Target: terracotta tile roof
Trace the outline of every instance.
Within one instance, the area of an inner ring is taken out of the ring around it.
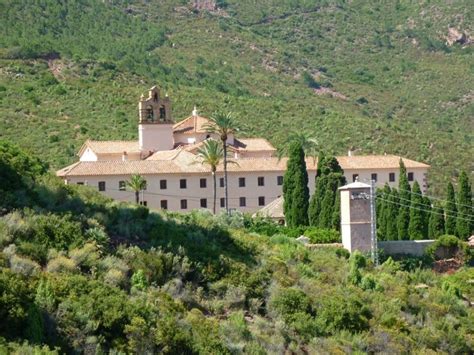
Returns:
[[[78,162],[67,167],[57,171],[57,175],[62,177],[69,176],[113,175],[150,174],[175,174],[198,173],[206,173],[210,172],[208,166],[202,165],[196,155],[183,149],[176,149],[176,150],[157,152],[146,160],[112,161]],[[284,172],[286,168],[288,158],[264,157],[257,157],[255,158],[244,158],[235,160],[236,164],[228,164],[228,172]],[[338,157],[339,162],[344,170],[358,169],[398,169],[399,165],[399,157],[391,155],[383,155],[379,156],[364,156]],[[407,168],[428,168],[428,165],[407,159],[403,159]],[[312,172],[316,171],[317,162],[312,158],[306,158],[307,169]],[[221,163],[217,170],[221,172],[224,170]]]
[[[370,155],[364,156],[338,156],[337,159],[343,170],[362,169],[399,169],[399,164],[400,156],[392,155]],[[412,160],[404,158],[403,157],[403,161],[407,169],[408,168],[429,168],[429,165]]]
[[[284,202],[283,196],[280,196],[259,210],[253,215],[256,216],[261,216],[275,218],[284,218],[284,210],[283,206]]]
[[[94,153],[99,154],[122,154],[123,152],[132,153],[140,153],[139,144],[138,140],[132,141],[97,141],[87,140],[83,145],[80,150],[78,154],[81,155],[86,148],[90,148]]]
[[[276,150],[269,141],[263,138],[238,138],[240,139],[235,139],[234,144],[235,147],[242,151],[276,151]]]
[[[70,176],[115,175],[146,174],[162,174],[166,173],[171,174],[196,173],[210,172],[209,166],[201,164],[198,158],[194,154],[180,149],[176,155],[172,158],[170,150],[163,154],[152,155],[148,160],[110,161],[78,162],[60,170],[56,174],[61,177]],[[287,158],[277,159],[279,158],[247,158],[235,160],[238,164],[228,164],[228,172],[275,171],[284,171],[286,168]],[[313,163],[313,159],[307,159],[308,170],[316,170],[316,166]],[[223,172],[223,165],[221,163],[216,171]]]
[[[173,132],[176,133],[207,133],[205,125],[209,124],[209,119],[198,115],[194,116],[192,115],[177,123],[173,127]]]

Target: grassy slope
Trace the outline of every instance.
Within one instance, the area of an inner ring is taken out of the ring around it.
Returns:
[[[98,8],[101,16],[130,21],[132,30],[145,33],[144,27],[167,29],[166,41],[149,45],[145,38],[141,47],[130,49],[126,38],[117,39],[117,33],[127,32],[113,22],[92,47],[76,45],[69,50],[65,41],[54,40],[52,47],[64,57],[60,61],[67,69],[62,70],[58,84],[47,85],[48,68],[44,60],[1,60],[0,136],[9,137],[34,150],[57,167],[73,161],[75,152],[86,138],[109,139],[134,138],[136,134],[136,103],[139,95],[155,82],[166,90],[173,99],[175,118],[179,119],[189,114],[195,103],[205,115],[221,107],[234,111],[250,135],[267,136],[277,145],[283,144],[288,130],[307,130],[316,136],[324,149],[343,154],[349,147],[360,148],[362,153],[396,153],[433,164],[430,181],[438,193],[446,181],[461,169],[471,170],[473,151],[472,48],[443,48],[442,41],[449,24],[465,29],[472,16],[466,0],[447,5],[440,1],[406,5],[374,5],[367,1],[354,1],[349,4],[327,5],[304,1],[283,2],[279,1],[227,1],[226,16],[193,13],[170,1],[131,4],[131,14],[125,16],[120,5],[104,5]],[[317,80],[346,96],[347,100],[316,95],[302,82],[301,73],[311,72]],[[88,27],[70,23],[71,28],[81,28],[80,35],[86,37]],[[2,46],[8,49],[16,44],[4,39]],[[13,38],[21,31],[13,29],[6,34]],[[121,49],[126,55],[116,55],[113,46]],[[108,40],[107,31],[112,32],[115,43]],[[67,38],[70,33],[64,30],[59,38]],[[26,16],[23,31],[30,25]],[[82,21],[94,19],[93,13]],[[42,34],[33,34],[41,42]]]

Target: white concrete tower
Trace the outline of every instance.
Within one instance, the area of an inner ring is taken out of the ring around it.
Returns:
[[[341,229],[343,247],[351,252],[358,250],[363,253],[371,252],[371,226],[370,185],[357,181],[339,188],[341,209]]]
[[[147,99],[142,95],[139,102],[139,147],[143,155],[146,156],[155,151],[168,150],[173,149],[174,145],[173,132],[173,121],[171,115],[171,104],[170,100],[166,95],[164,98],[160,97],[160,90],[155,86],[149,90]]]

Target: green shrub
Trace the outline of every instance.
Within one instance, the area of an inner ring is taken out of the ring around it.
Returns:
[[[291,322],[292,316],[296,313],[312,313],[311,303],[309,298],[302,290],[294,288],[286,288],[279,291],[270,299],[269,306],[271,310],[273,310],[281,317],[286,321]]]
[[[312,243],[334,243],[341,242],[341,236],[339,232],[335,230],[331,229],[327,229],[311,227],[308,227],[304,232],[304,236],[308,237]]]

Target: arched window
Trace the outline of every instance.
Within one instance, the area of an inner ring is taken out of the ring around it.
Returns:
[[[156,103],[158,100],[158,94],[156,91],[153,96],[153,99]]]
[[[161,105],[159,109],[160,117],[160,121],[164,121],[166,118],[166,110],[164,106],[165,105]]]
[[[146,111],[146,120],[150,122],[151,120],[151,123],[154,119],[153,109],[152,106],[147,106]]]

